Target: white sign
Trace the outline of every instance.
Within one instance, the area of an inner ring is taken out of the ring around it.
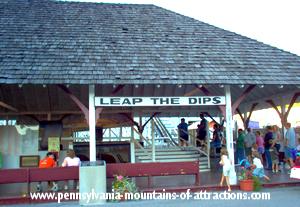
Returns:
[[[197,96],[193,97],[95,97],[95,106],[117,106],[121,107],[144,106],[186,106],[207,105],[225,105],[225,97],[223,96],[203,96],[195,97]]]

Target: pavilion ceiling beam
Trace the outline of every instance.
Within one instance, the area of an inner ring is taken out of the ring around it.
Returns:
[[[198,92],[200,91],[198,90],[200,89],[196,88],[191,91],[184,94],[185,98],[186,97],[192,96]]]
[[[125,87],[125,85],[121,84],[123,85],[118,85],[111,93],[111,95],[115,95],[117,93]]]
[[[12,111],[17,112],[19,112],[17,111],[19,110],[14,107],[1,101],[0,102],[0,106],[1,106]]]
[[[250,119],[255,108],[258,104],[259,103],[253,103],[251,107],[249,115],[246,117],[244,117],[238,107],[236,110],[236,111],[239,115],[242,121],[243,121],[244,129],[247,129],[249,125]]]
[[[162,112],[154,112],[148,120],[142,125],[141,126],[138,122],[134,121],[133,117],[132,117],[127,113],[119,113],[124,116],[133,124],[137,127],[138,131],[142,134],[146,125],[156,116]]]
[[[283,125],[284,127],[287,122],[288,116],[294,104],[300,95],[300,92],[296,92],[293,96],[289,104],[289,106],[286,112],[284,113],[283,109],[281,109],[281,112],[275,103],[272,99],[266,100],[265,102],[272,106],[272,107],[277,113],[280,118]]]
[[[83,113],[87,122],[88,122],[89,118],[89,110],[75,95],[65,86],[60,84],[60,85],[57,86],[66,93],[74,102],[80,109]]]
[[[124,88],[125,86],[124,84],[120,84],[122,85],[118,85],[111,93],[111,96],[116,94]],[[95,113],[96,113],[96,117],[95,117],[96,119],[96,123],[97,121],[100,117],[100,115],[103,111],[103,107],[97,107]]]
[[[251,85],[247,87],[247,88],[240,96],[232,105],[232,110],[234,113],[240,104],[250,92],[254,89],[256,85]],[[213,96],[211,92],[205,87],[203,86],[195,85],[195,86],[197,89],[202,91],[205,95],[209,96]],[[218,106],[223,116],[226,117],[226,107],[224,106]]]
[[[246,89],[234,103],[232,106],[232,110],[234,113],[240,104],[246,97],[255,87],[257,85],[251,85],[246,88]]]

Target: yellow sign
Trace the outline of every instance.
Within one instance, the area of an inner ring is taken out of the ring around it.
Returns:
[[[48,140],[48,151],[51,152],[59,152],[60,150],[60,138],[58,137],[49,137]]]

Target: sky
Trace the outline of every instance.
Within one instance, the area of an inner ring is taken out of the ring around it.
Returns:
[[[300,0],[70,0],[73,1],[101,2],[107,3],[153,4],[164,8],[196,19],[227,30],[255,39],[259,41],[293,53],[300,56]]]

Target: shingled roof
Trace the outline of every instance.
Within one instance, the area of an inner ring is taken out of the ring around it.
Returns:
[[[252,84],[300,84],[300,57],[295,55],[242,36],[167,10],[153,5],[106,4],[97,3],[62,2],[43,0],[10,0],[0,2],[0,83],[5,84],[108,84]]]

